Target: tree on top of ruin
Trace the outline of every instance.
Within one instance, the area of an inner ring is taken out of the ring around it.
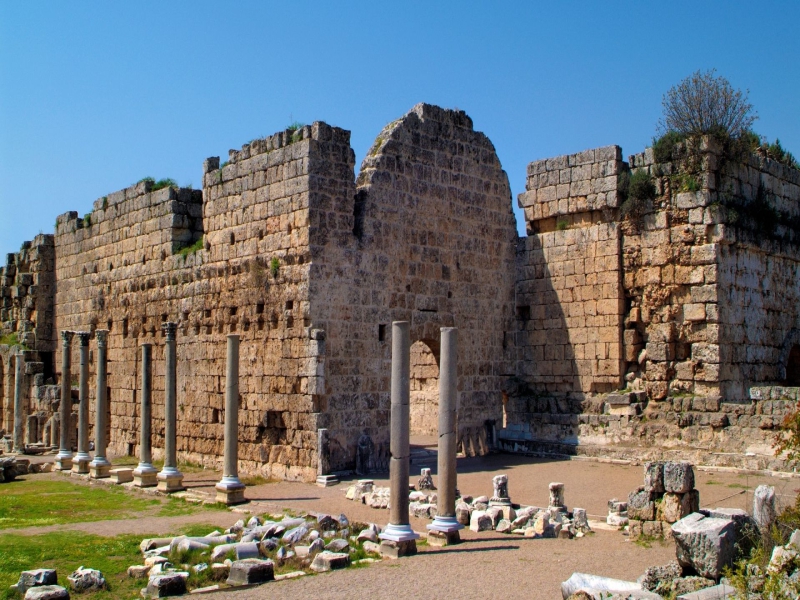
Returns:
[[[703,72],[699,70],[670,89],[662,99],[663,113],[658,123],[658,134],[663,135],[672,132],[685,136],[692,136],[708,134],[721,134],[736,138],[748,133],[757,117],[752,105],[748,101],[749,91],[734,89],[726,78],[715,75],[716,69]]]

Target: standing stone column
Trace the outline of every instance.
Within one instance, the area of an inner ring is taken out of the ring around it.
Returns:
[[[390,522],[381,534],[381,554],[394,558],[416,554],[416,540],[419,536],[411,529],[409,522],[409,461],[410,409],[409,405],[410,393],[410,349],[409,322],[399,321],[392,324],[391,408],[390,431]]]
[[[245,501],[244,493],[245,485],[238,479],[238,423],[239,401],[239,336],[235,334],[227,335],[226,389],[224,421],[224,468],[222,480],[216,485],[216,500],[227,505],[237,504]]]
[[[24,451],[24,442],[23,433],[25,418],[23,411],[24,366],[24,356],[20,351],[15,358],[15,375],[14,398],[14,415],[13,446],[15,452],[20,453]]]
[[[438,487],[437,514],[432,524],[428,525],[428,539],[431,544],[442,546],[457,543],[461,540],[458,531],[464,527],[456,518],[455,505],[457,482],[456,454],[457,386],[457,328],[441,328],[440,339],[439,414],[438,468]]]
[[[96,330],[97,346],[96,402],[95,433],[95,456],[89,465],[91,478],[106,478],[110,476],[111,463],[106,459],[107,441],[106,429],[108,425],[107,420],[108,401],[107,394],[107,344],[108,330]]]
[[[56,469],[61,471],[72,470],[72,452],[70,446],[70,432],[72,403],[71,390],[71,344],[74,332],[62,329],[61,333],[62,343],[62,364],[60,410],[60,438],[59,451],[56,457]]]
[[[165,455],[163,469],[157,474],[158,490],[164,492],[175,492],[185,489],[182,483],[184,475],[177,469],[177,451],[176,444],[177,422],[177,403],[176,392],[177,388],[176,373],[176,338],[177,324],[173,322],[166,322],[161,325],[166,337],[165,346]]]
[[[133,472],[134,485],[138,487],[152,487],[157,485],[157,470],[152,464],[151,434],[152,420],[152,404],[151,400],[152,392],[152,344],[146,343],[141,345],[142,369],[141,392],[140,429],[141,433],[140,442],[140,460],[138,466]]]
[[[88,380],[89,374],[88,363],[90,332],[76,332],[79,342],[80,361],[79,384],[78,433],[77,453],[73,460],[73,472],[81,474],[89,473],[89,464],[92,459],[88,452],[89,446],[89,413]]]

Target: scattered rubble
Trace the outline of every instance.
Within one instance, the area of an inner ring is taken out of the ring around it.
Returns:
[[[655,461],[644,464],[644,484],[629,494],[626,510],[630,538],[635,539],[641,536],[671,538],[672,532],[669,526],[690,514],[699,510],[699,493],[694,487],[695,479],[693,466],[688,462]],[[623,520],[620,512],[620,517],[608,518],[609,524],[620,524]]]

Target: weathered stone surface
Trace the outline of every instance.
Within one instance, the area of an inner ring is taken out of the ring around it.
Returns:
[[[330,552],[327,550],[316,555],[310,567],[313,570],[317,572],[324,572],[336,569],[345,568],[350,565],[350,559],[349,554]]]
[[[432,477],[430,468],[422,468],[420,477],[418,481],[417,488],[419,490],[435,490],[436,488],[434,485]]]
[[[661,597],[651,593],[643,589],[639,583],[620,580],[589,574],[574,572],[567,581],[562,582],[561,587],[562,598],[566,600],[573,594],[577,593],[581,590],[585,590],[590,593],[590,598],[592,592],[607,592],[623,594],[623,598],[631,596],[636,599],[651,599],[656,600]]]
[[[693,513],[672,525],[672,532],[675,539],[677,560],[682,566],[694,569],[701,576],[717,580],[720,576],[724,567],[732,564],[735,550],[735,537],[733,521],[723,519],[708,518],[698,513]]]
[[[665,491],[681,494],[691,491],[694,487],[695,479],[693,466],[687,462],[675,462],[669,461],[664,464],[664,487]]]
[[[151,576],[145,589],[141,594],[146,598],[158,598],[182,595],[186,593],[186,576],[178,573],[170,574],[169,573],[156,576]]]
[[[90,591],[95,591],[102,590],[107,588],[107,583],[102,573],[98,570],[80,567],[69,576],[68,580],[72,589],[80,593]]]
[[[457,520],[461,525],[468,526],[470,525],[471,513],[471,509],[469,505],[463,502],[461,502],[456,505],[455,514]]]
[[[492,529],[493,524],[491,516],[484,511],[477,511],[472,512],[469,526],[471,531],[478,532],[486,531]]]
[[[70,596],[69,592],[64,587],[57,585],[43,585],[29,588],[25,593],[24,600],[69,600]]]
[[[644,490],[651,493],[661,493],[665,491],[664,486],[664,461],[654,461],[645,463],[644,468]]]
[[[270,560],[266,560],[251,558],[234,561],[230,568],[229,574],[226,583],[233,586],[263,583],[274,579],[274,563]]]
[[[714,585],[694,592],[684,593],[678,596],[677,600],[723,600],[736,598],[736,589],[729,585],[725,584]]]
[[[24,594],[30,588],[37,586],[47,586],[57,584],[57,573],[55,569],[34,569],[21,572],[20,577],[15,587],[19,593]]]
[[[645,521],[649,521],[655,519],[655,505],[651,494],[641,487],[629,494],[627,506],[627,514],[630,519],[635,519]]]
[[[344,539],[338,538],[332,540],[324,546],[325,550],[335,553],[339,553],[343,552],[349,548],[349,543]]]
[[[143,579],[148,577],[151,567],[146,565],[132,565],[127,569],[127,573],[130,578],[139,579]]]
[[[754,493],[753,502],[753,517],[760,530],[768,529],[775,520],[776,516],[775,499],[775,492],[774,487],[761,484],[757,487]]]
[[[677,561],[673,561],[665,565],[648,567],[638,581],[644,589],[664,594],[668,591],[672,581],[682,576],[682,568]]]

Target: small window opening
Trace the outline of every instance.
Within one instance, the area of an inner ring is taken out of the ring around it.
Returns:
[[[380,342],[384,342],[386,338],[386,325],[384,324],[379,324],[378,329],[378,339]]]
[[[237,307],[230,307],[229,312],[230,316],[235,316],[237,313]]]
[[[234,245],[235,243],[235,236],[232,232],[230,235],[230,245]]]
[[[293,308],[293,300],[287,300],[285,304],[285,309],[288,310],[292,310]]]
[[[256,314],[263,314],[264,308],[264,303],[258,303],[256,306]]]
[[[526,321],[530,320],[531,314],[530,306],[517,306],[517,317],[519,320]]]

